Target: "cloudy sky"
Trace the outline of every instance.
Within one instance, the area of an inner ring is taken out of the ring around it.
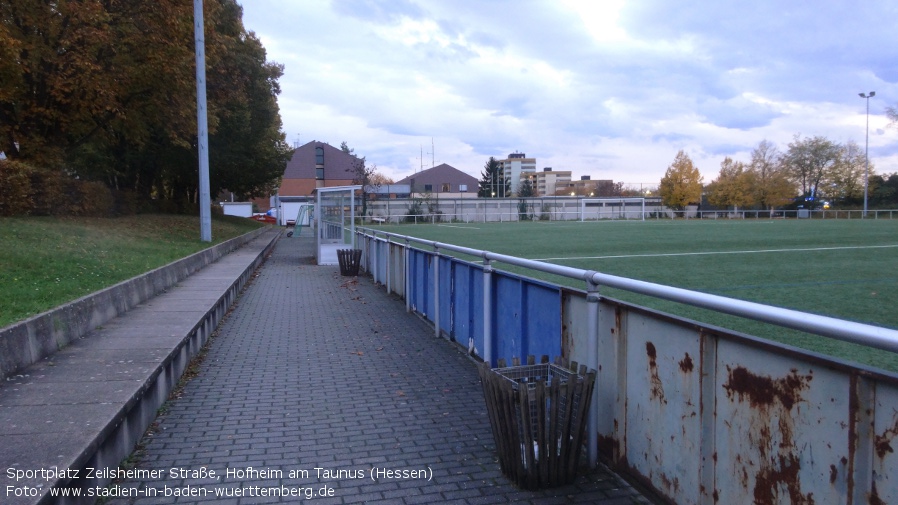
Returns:
[[[785,151],[794,135],[827,137],[838,142],[854,141],[864,147],[866,101],[857,93],[876,91],[870,102],[870,159],[878,173],[898,172],[898,130],[886,126],[885,107],[898,105],[898,1],[780,0],[727,1],[695,0],[544,0],[242,0],[245,27],[260,36],[270,59],[286,66],[279,103],[288,142],[325,141],[337,147],[343,140],[394,180],[413,173],[422,166],[447,163],[477,177],[489,156],[500,158],[519,151],[537,159],[537,165],[626,183],[656,185],[680,148],[690,155],[708,182],[715,178],[725,155],[747,162],[751,149],[766,138]]]

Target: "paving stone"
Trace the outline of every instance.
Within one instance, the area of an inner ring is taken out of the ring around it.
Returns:
[[[405,311],[404,303],[367,279],[340,277],[337,267],[319,267],[310,263],[314,242],[309,238],[283,238],[214,336],[198,373],[169,404],[152,437],[147,437],[137,468],[198,468],[203,466],[225,475],[226,469],[270,469],[285,472],[279,478],[223,478],[205,487],[300,487],[333,492],[333,496],[315,497],[315,503],[556,503],[618,503],[621,498],[638,504],[650,502],[603,467],[581,476],[573,486],[529,493],[515,488],[500,472],[475,364],[456,344],[433,337],[433,330],[422,319]],[[242,498],[231,503],[291,503],[295,498]],[[145,505],[158,502],[151,497],[131,500],[111,500],[106,503]],[[432,473],[432,480],[401,474],[402,470],[423,469]],[[173,485],[169,482],[127,481],[120,485]],[[373,467],[401,473],[370,478]],[[181,485],[198,482],[188,478]]]

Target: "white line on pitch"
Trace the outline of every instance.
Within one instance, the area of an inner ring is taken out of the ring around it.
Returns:
[[[473,229],[478,230],[481,229],[477,227],[465,226],[458,226],[443,224],[439,224],[436,226],[447,227],[465,229]]]
[[[640,254],[630,255],[610,255],[606,256],[572,257],[538,258],[534,261],[582,260],[591,259],[608,259],[629,258],[652,257],[692,256],[707,255],[730,254],[776,253],[777,252],[808,252],[821,251],[844,250],[869,249],[894,248],[898,247],[898,243],[891,245],[853,246],[810,248],[786,249],[748,250],[736,251],[719,251],[676,253]]]

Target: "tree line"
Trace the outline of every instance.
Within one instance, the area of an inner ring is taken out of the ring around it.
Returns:
[[[725,209],[757,208],[767,210],[800,206],[815,207],[825,202],[843,207],[859,206],[863,204],[865,175],[867,171],[865,151],[852,141],[841,144],[821,136],[807,137],[796,135],[783,152],[769,140],[763,140],[752,150],[750,161],[746,163],[727,157],[722,161],[717,177],[706,186],[698,169],[684,151],[679,151],[660,182],[659,191],[663,204],[679,211],[691,204],[700,204],[704,197],[710,205]],[[873,206],[898,206],[898,174],[875,175],[873,164],[869,164],[868,191],[868,205]]]
[[[26,199],[50,191],[40,186],[43,180],[56,180],[57,187],[92,182],[108,189],[112,197],[133,203],[160,201],[177,210],[196,209],[198,195],[195,61],[193,3],[179,0],[62,0],[51,2],[28,0],[0,1],[0,149],[7,159],[0,168],[0,178],[17,180],[19,187],[31,186]],[[262,195],[278,185],[291,152],[286,143],[276,98],[284,66],[266,60],[266,51],[257,36],[242,25],[242,7],[234,0],[205,0],[204,7],[211,195],[227,189],[242,199]]]

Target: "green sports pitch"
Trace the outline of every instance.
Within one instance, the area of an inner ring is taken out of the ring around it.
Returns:
[[[757,220],[682,220],[586,222],[529,222],[382,226],[380,230],[647,281],[891,328],[898,328],[898,220]],[[689,318],[876,367],[898,371],[898,355],[679,304],[605,288],[602,294]],[[584,289],[586,284],[499,264],[496,267]]]

